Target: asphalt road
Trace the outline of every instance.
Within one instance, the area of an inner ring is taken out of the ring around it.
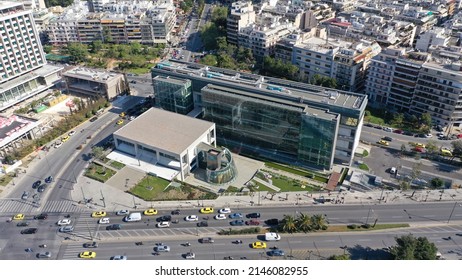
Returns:
[[[130,260],[171,260],[184,259],[184,254],[192,252],[196,255],[196,259],[207,260],[221,260],[228,257],[235,259],[324,259],[334,254],[341,254],[347,251],[353,259],[385,259],[389,258],[386,248],[396,244],[395,237],[412,233],[415,237],[425,236],[432,242],[436,244],[439,250],[447,259],[459,259],[462,254],[462,239],[460,235],[462,231],[462,226],[443,226],[436,228],[430,227],[399,229],[377,232],[335,233],[282,235],[281,241],[275,242],[267,242],[267,249],[251,249],[251,242],[262,241],[263,235],[229,236],[214,236],[214,243],[204,244],[199,241],[201,237],[192,236],[180,238],[159,237],[153,238],[149,241],[143,241],[143,245],[135,245],[137,240],[110,242],[100,242],[97,249],[88,249],[97,252],[96,259],[106,260],[115,255],[125,255]],[[73,242],[62,246],[58,254],[58,259],[78,259],[78,254],[85,250],[82,242]],[[158,255],[153,254],[156,243],[162,243],[170,247],[170,252],[163,252]],[[286,256],[280,257],[272,257],[267,254],[275,246],[284,251]],[[234,244],[235,239],[243,240],[242,244]],[[191,246],[184,246],[188,241]]]

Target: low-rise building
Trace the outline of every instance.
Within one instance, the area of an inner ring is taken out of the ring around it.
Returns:
[[[76,94],[80,94],[98,98],[102,97],[111,100],[117,96],[126,93],[128,88],[127,82],[123,74],[104,71],[93,69],[78,67],[75,68],[62,73],[62,76],[66,83],[67,92]]]

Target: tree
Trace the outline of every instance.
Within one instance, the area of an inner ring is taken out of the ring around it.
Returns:
[[[430,114],[431,113],[426,112],[421,115],[421,122],[424,127],[425,127],[424,129],[425,131],[423,132],[427,133],[429,132],[432,125],[432,118]]]
[[[311,231],[311,218],[309,215],[302,213],[300,213],[296,220],[297,227],[299,231],[307,232]]]
[[[297,231],[297,227],[296,222],[294,217],[290,215],[284,215],[284,218],[283,218],[281,227],[283,231],[290,233],[293,233]]]
[[[213,9],[211,17],[212,22],[221,29],[226,30],[228,13],[228,8],[224,6],[218,6]]]
[[[100,159],[102,158],[104,154],[104,150],[103,147],[98,146],[94,146],[93,148],[92,146],[92,153],[95,158]]]
[[[222,37],[227,35],[220,32],[220,31],[215,24],[211,23],[206,23],[205,25],[201,27],[201,39],[205,49],[208,50],[213,50],[218,49],[217,40],[218,37]]]
[[[397,127],[401,127],[403,124],[404,119],[404,115],[402,113],[398,113],[393,116],[392,124]]]
[[[437,142],[434,140],[429,140],[426,145],[425,147],[428,154],[433,155],[438,153],[439,149],[437,146]]]
[[[453,149],[452,153],[454,157],[455,156],[462,157],[462,140],[455,140],[457,141],[452,141],[451,144]]]
[[[340,255],[333,255],[329,257],[328,256],[328,260],[351,260],[350,255],[348,254],[344,254]]]
[[[83,44],[79,43],[69,43],[67,46],[67,52],[70,56],[70,60],[75,63],[85,62],[87,59],[88,53],[87,46]]]
[[[103,46],[103,44],[101,40],[94,40],[96,41],[92,41],[90,45],[90,52],[93,54],[95,54],[102,50]]]
[[[142,50],[143,46],[138,42],[131,42],[130,45],[130,53],[134,55],[138,55],[142,53]]]
[[[217,57],[214,55],[207,55],[201,59],[201,63],[206,65],[213,66],[217,66],[218,62],[217,61]]]
[[[434,243],[429,242],[426,237],[422,237],[416,238],[411,234],[403,236],[394,238],[398,245],[391,247],[390,252],[395,260],[436,260],[437,248]]]
[[[421,173],[422,162],[418,162],[413,165],[410,175],[411,179],[411,181],[412,181],[419,177]]]
[[[318,230],[325,229],[326,227],[327,222],[324,215],[318,214],[311,216],[311,228],[314,230]]]
[[[406,146],[404,143],[401,145],[401,149],[399,150],[401,150],[401,154],[404,154],[407,150]]]
[[[52,52],[53,46],[49,45],[45,45],[43,46],[44,52],[48,54]]]
[[[435,188],[440,188],[442,187],[444,183],[442,179],[438,177],[436,177],[431,180],[431,187],[437,189]]]

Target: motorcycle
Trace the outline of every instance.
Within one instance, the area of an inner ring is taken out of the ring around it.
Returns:
[[[33,249],[31,248],[26,248],[25,251],[28,252],[33,252]]]
[[[183,244],[186,248],[187,247],[191,246],[191,243],[189,242],[187,242]]]
[[[42,244],[38,246],[41,248],[47,248],[47,245],[46,244]]]
[[[137,242],[134,244],[138,246],[143,245],[143,242]]]
[[[276,246],[274,246],[269,249],[275,250],[279,248]]]
[[[233,243],[238,244],[242,244],[242,240],[237,240],[233,241]]]

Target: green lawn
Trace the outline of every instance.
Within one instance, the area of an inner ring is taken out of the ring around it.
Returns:
[[[8,175],[5,175],[1,177],[0,180],[0,185],[5,186],[13,179],[12,177]]]
[[[108,168],[104,168],[103,166],[93,163],[92,163],[86,171],[85,176],[101,182],[105,182],[115,174],[116,172]]]
[[[149,64],[149,66],[143,68],[139,68],[127,69],[126,72],[140,75],[145,74],[150,72],[150,69],[155,65],[153,64]]]
[[[110,164],[110,166],[111,166],[119,170],[123,168],[124,167],[126,166],[122,163],[116,161],[112,161]]]
[[[135,186],[129,192],[143,199],[148,200],[153,200],[159,196],[158,194],[165,191],[170,182],[164,179],[155,176],[147,175]]]
[[[273,185],[279,188],[281,192],[298,191],[315,191],[319,190],[319,188],[311,185],[305,185],[304,189],[301,188],[300,182],[293,182],[293,180],[289,179],[281,178],[277,178],[273,177],[272,179]]]
[[[274,192],[274,190],[270,188],[265,185],[255,181],[251,181],[257,186],[258,186],[258,189],[256,189],[256,188],[251,191],[263,191]]]
[[[359,165],[359,168],[362,170],[369,171],[369,167],[365,164],[363,163]]]
[[[307,171],[283,165],[272,162],[265,162],[265,165],[269,167],[294,174],[305,177],[314,179],[315,180],[323,183],[327,183],[328,179],[327,177],[326,177],[322,174],[315,172]]]

